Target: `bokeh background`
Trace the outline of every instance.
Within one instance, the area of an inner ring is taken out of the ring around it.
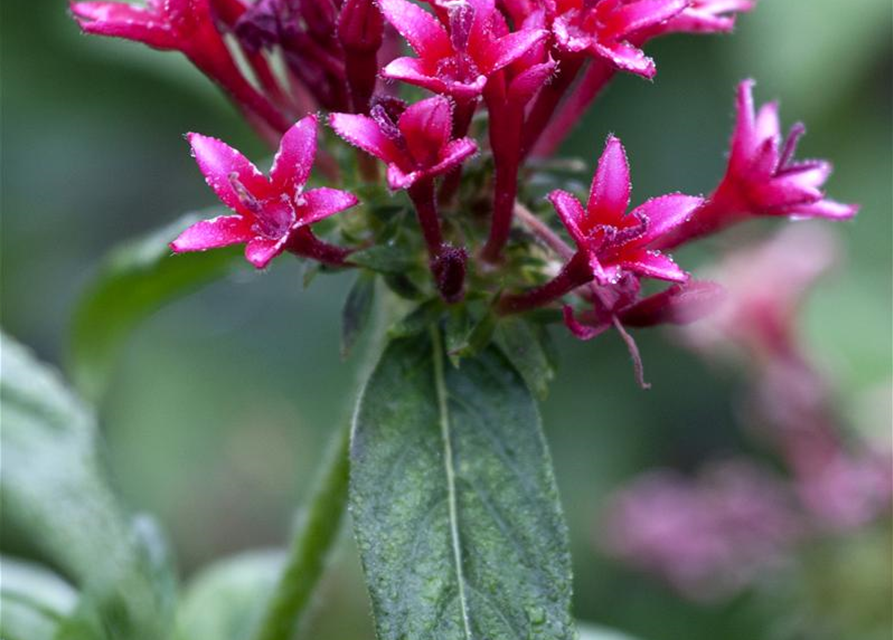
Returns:
[[[338,360],[338,313],[351,276],[319,278],[305,291],[298,261],[281,260],[263,275],[243,271],[160,311],[138,330],[118,368],[102,411],[106,456],[119,490],[132,507],[157,514],[169,533],[184,577],[221,555],[283,543],[329,433],[349,417],[357,364]],[[733,115],[733,88],[742,77],[755,77],[759,102],[779,97],[786,126],[801,118],[810,128],[799,156],[833,158],[837,169],[828,186],[833,198],[864,205],[856,222],[835,225],[846,249],[845,265],[817,289],[805,308],[801,324],[811,350],[837,386],[840,408],[853,429],[888,437],[891,425],[891,174],[891,6],[889,0],[763,0],[731,37],[673,36],[648,47],[660,69],[655,83],[620,76],[564,149],[593,165],[608,131],[623,138],[631,159],[636,201],[667,191],[708,192],[720,177]],[[178,55],[157,53],[132,44],[80,36],[62,1],[3,0],[2,23],[2,327],[43,358],[64,365],[72,306],[105,253],[117,243],[171,221],[182,212],[215,204],[180,136],[189,130],[219,136],[258,159],[268,152],[215,89]],[[615,335],[583,344],[555,330],[561,353],[561,371],[542,410],[573,539],[577,616],[635,633],[647,640],[745,640],[825,636],[794,623],[812,617],[818,630],[840,628],[853,640],[889,626],[890,586],[890,540],[887,533],[854,537],[811,552],[811,570],[766,576],[767,587],[708,604],[689,602],[651,577],[636,573],[603,556],[594,540],[606,495],[645,469],[662,466],[688,471],[714,456],[754,451],[735,417],[741,377],[708,368],[664,332],[642,332],[638,336],[652,390],[637,389],[625,348]],[[332,573],[326,581],[309,637],[338,640],[372,638],[369,610],[352,541],[345,534]],[[681,255],[686,267],[700,263],[716,245]]]

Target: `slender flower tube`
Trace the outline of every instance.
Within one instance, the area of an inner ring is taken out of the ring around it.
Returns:
[[[786,138],[782,138],[777,103],[768,103],[755,112],[752,94],[753,80],[745,80],[737,88],[737,117],[726,174],[718,187],[704,205],[694,212],[686,223],[652,245],[657,248],[671,248],[690,240],[710,234],[747,219],[759,216],[791,216],[797,218],[823,218],[841,220],[852,218],[858,211],[857,205],[839,203],[826,198],[822,186],[832,172],[831,164],[824,160],[794,161],[798,140],[806,131],[802,124],[794,124]]]
[[[265,124],[281,134],[291,126],[289,120],[247,81],[238,68],[215,25],[208,0],[149,0],[145,6],[136,6],[121,2],[96,1],[74,2],[70,5],[71,11],[85,33],[116,37],[141,42],[158,50],[173,50],[181,52],[204,73],[220,85],[242,107],[262,120]]]
[[[345,71],[351,96],[352,105],[354,113],[368,113],[372,96],[374,92],[378,70],[377,54],[383,43],[384,21],[380,10],[373,0],[345,0],[340,11],[337,28],[338,39],[345,54]]]
[[[449,100],[439,95],[406,107],[394,100],[373,106],[369,116],[358,114],[335,113],[330,115],[329,124],[344,140],[387,163],[387,182],[392,190],[406,189],[414,205],[428,250],[431,268],[441,295],[450,303],[462,298],[466,256],[465,251],[451,246],[443,240],[435,195],[434,179],[455,169],[468,158],[477,152],[477,145],[469,138],[451,139],[452,123],[452,108]]]
[[[485,100],[490,117],[489,128],[490,144],[494,158],[494,195],[491,228],[487,242],[481,254],[484,259],[493,263],[498,262],[502,250],[509,236],[518,188],[518,175],[522,160],[521,142],[524,128],[524,110],[534,95],[543,88],[555,72],[556,63],[541,46],[540,50],[532,50],[514,64],[507,67],[489,81],[485,89]]]
[[[198,164],[209,186],[234,213],[199,222],[186,229],[169,245],[175,253],[199,251],[245,243],[245,258],[258,269],[265,268],[273,258],[286,251],[336,265],[342,265],[349,251],[322,241],[311,232],[310,225],[357,204],[357,198],[351,193],[329,188],[320,188],[303,191],[316,155],[317,118],[311,115],[297,122],[283,137],[268,178],[240,153],[217,139],[193,133],[187,136]]]

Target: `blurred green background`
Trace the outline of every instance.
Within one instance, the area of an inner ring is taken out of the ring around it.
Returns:
[[[131,507],[157,514],[170,534],[184,576],[222,554],[283,543],[329,433],[349,417],[357,365],[338,360],[338,313],[351,276],[318,278],[305,292],[298,261],[280,260],[267,274],[241,272],[159,312],[140,328],[127,350],[102,410],[106,455],[118,487]],[[838,169],[828,185],[832,198],[864,205],[857,221],[835,226],[847,249],[846,265],[811,297],[802,322],[808,341],[840,390],[840,405],[854,427],[883,434],[890,430],[891,334],[891,209],[891,5],[889,0],[764,0],[731,37],[673,36],[648,47],[660,70],[654,84],[629,76],[620,77],[587,117],[565,150],[593,164],[608,131],[622,137],[631,159],[636,201],[667,191],[709,192],[721,175],[733,114],[733,88],[742,77],[756,77],[758,102],[780,97],[786,126],[801,118],[810,127],[799,156],[832,158]],[[219,93],[181,58],[125,43],[80,36],[62,1],[3,0],[2,16],[2,328],[52,362],[63,363],[72,305],[106,251],[118,242],[171,221],[181,212],[214,204],[181,136],[191,130],[221,137],[257,159],[268,153]],[[649,577],[632,573],[600,555],[593,541],[605,495],[645,469],[665,465],[689,471],[710,456],[734,453],[749,447],[735,419],[736,376],[716,374],[661,332],[638,333],[651,391],[637,389],[625,349],[616,336],[582,344],[555,330],[562,357],[561,369],[543,413],[574,542],[577,616],[621,628],[649,640],[751,640],[787,637],[784,630],[819,606],[823,616],[840,618],[848,639],[858,640],[878,623],[865,599],[890,603],[890,543],[887,537],[852,540],[816,554],[814,583],[788,585],[779,575],[773,597],[752,594],[710,605],[691,605]],[[335,566],[325,585],[309,637],[342,640],[372,638],[369,610],[350,536],[345,535]],[[689,268],[711,254],[709,246],[677,256]]]

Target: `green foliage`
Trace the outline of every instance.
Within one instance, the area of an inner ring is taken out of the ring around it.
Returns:
[[[186,590],[177,615],[176,640],[246,640],[259,621],[264,606],[276,585],[285,560],[282,551],[254,551],[227,558],[209,566],[196,576]]]
[[[445,353],[437,330],[394,341],[388,346],[361,397],[355,419],[351,450],[350,510],[372,600],[379,640],[485,638],[489,640],[575,637],[570,613],[571,575],[567,536],[537,409],[522,379],[494,347],[462,360],[458,368],[445,366]]]
[[[627,635],[614,630],[603,627],[590,624],[578,624],[579,640],[635,640]]]
[[[369,320],[373,306],[375,291],[375,274],[368,271],[361,271],[346,298],[342,312],[341,357],[346,359]]]
[[[143,517],[131,521],[109,488],[97,454],[97,430],[93,412],[66,388],[55,372],[36,361],[25,349],[6,336],[0,336],[0,401],[3,411],[3,427],[0,437],[3,453],[2,494],[6,521],[33,539],[43,553],[76,581],[84,595],[74,616],[66,622],[59,638],[154,640],[162,638],[170,627],[174,594],[174,578],[158,535]]]
[[[3,557],[0,561],[2,565],[2,584],[0,584],[0,608],[2,612],[0,619],[0,636],[6,640],[52,640],[56,635],[61,624],[73,611],[77,603],[78,595],[74,588],[56,575],[37,565]]]
[[[83,295],[75,311],[69,357],[70,372],[76,387],[86,398],[97,400],[105,390],[112,367],[131,330],[142,320],[166,303],[226,274],[231,268],[238,254],[236,248],[172,256],[168,244],[181,230],[207,215],[188,214],[167,226],[114,250],[105,261],[94,281]]]
[[[494,338],[495,342],[519,373],[531,390],[540,400],[544,400],[548,394],[549,385],[555,374],[555,357],[553,348],[546,328],[532,323],[522,318],[506,317],[498,323]]]

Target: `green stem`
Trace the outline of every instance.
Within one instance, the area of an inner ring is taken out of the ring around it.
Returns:
[[[294,636],[295,630],[326,565],[327,556],[337,538],[348,495],[349,457],[348,458],[350,428],[344,428],[336,437],[323,464],[310,501],[292,545],[286,565],[271,599],[268,603],[254,640],[289,640]]]

